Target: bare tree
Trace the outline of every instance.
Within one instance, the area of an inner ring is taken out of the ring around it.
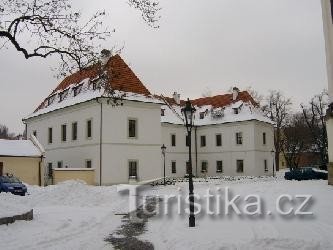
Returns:
[[[97,62],[100,50],[100,42],[108,38],[113,33],[103,26],[102,18],[106,15],[105,11],[98,11],[85,22],[82,20],[82,13],[78,10],[74,10],[71,5],[71,0],[2,0],[0,4],[0,43],[0,49],[5,47],[11,45],[27,59],[37,57],[45,58],[54,55],[60,56],[59,76],[63,76],[78,69],[82,69]],[[156,27],[158,4],[155,0],[129,0],[129,4],[140,11],[144,20],[151,26]]]
[[[9,133],[9,131],[8,127],[2,124],[0,124],[0,139],[13,139],[15,138],[15,134],[13,133]]]
[[[326,114],[326,110],[328,107],[328,94],[324,89],[320,94],[313,97],[307,106],[302,104],[301,105],[303,116],[309,129],[309,132],[311,136],[313,144],[313,150],[319,152],[320,156],[321,164],[321,168],[327,169],[328,158],[328,154],[327,149],[328,145],[327,136],[326,123],[325,118]]]
[[[271,90],[266,100],[266,104],[261,107],[265,115],[269,118],[275,123],[274,126],[275,133],[274,134],[275,157],[275,162],[276,170],[279,171],[279,157],[282,150],[282,143],[283,145],[282,136],[282,128],[286,125],[287,121],[287,116],[290,111],[291,105],[292,104],[291,99],[284,96],[281,91]]]
[[[287,125],[282,128],[281,145],[281,149],[285,158],[287,165],[290,169],[298,168],[301,158],[301,154],[311,148],[311,139],[309,135],[309,129],[304,118],[302,113],[295,114],[289,115],[286,121]]]
[[[256,103],[260,106],[260,105],[264,99],[264,96],[257,91],[255,90],[250,86],[249,85],[246,89],[246,90],[252,97]]]

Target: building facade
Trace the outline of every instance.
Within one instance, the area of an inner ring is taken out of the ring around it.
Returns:
[[[329,181],[328,179],[329,184],[333,185],[333,0],[321,0],[322,5],[323,21],[325,42],[326,54],[327,71],[328,81],[328,91],[330,100],[330,104],[327,113],[327,124],[328,148],[329,164],[328,168],[329,174]]]
[[[183,119],[180,111],[184,102],[177,93],[171,98],[152,95],[120,57],[116,55],[105,62],[106,72],[113,74],[108,84],[119,98],[118,103],[114,104],[115,96],[110,97],[106,85],[101,85],[97,75],[97,70],[89,69],[79,72],[64,79],[33,113],[24,119],[27,133],[36,136],[46,150],[45,169],[46,183],[52,183],[52,171],[67,168],[94,168],[95,184],[106,185],[154,180],[163,176],[163,161],[161,151],[161,144],[167,145],[166,160],[166,175],[172,177],[184,177],[187,171],[188,150]],[[271,151],[273,147],[273,127],[271,122],[261,114],[253,99],[246,91],[241,92],[237,89],[233,93],[205,99],[197,99],[192,102],[197,109],[194,131],[192,141],[193,171],[197,176],[244,175],[260,176],[273,174],[273,164]],[[117,78],[113,77],[116,71]]]

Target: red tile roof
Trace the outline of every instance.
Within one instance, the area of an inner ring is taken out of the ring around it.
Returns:
[[[110,83],[113,89],[122,91],[129,92],[146,95],[150,95],[150,92],[135,74],[123,60],[119,55],[114,55],[116,56],[111,57],[107,63],[106,67],[110,79],[109,83]],[[52,92],[50,95],[58,91],[64,90],[72,84],[78,84],[83,80],[87,78],[93,79],[98,76],[99,65],[96,64],[66,77]],[[36,111],[42,107],[43,102],[36,110]]]
[[[240,100],[244,102],[250,102],[254,105],[256,106],[258,105],[247,91],[241,91],[243,92],[239,92],[239,93],[236,100],[232,100],[232,94],[217,95],[215,96],[209,97],[205,97],[191,100],[192,104],[201,107],[199,106],[210,105],[214,107],[212,108],[215,108],[227,106],[231,104]],[[171,105],[176,105],[176,104],[173,98],[169,97],[164,97],[163,95],[162,99],[163,99]],[[181,100],[179,105],[183,106],[185,104],[185,100]]]

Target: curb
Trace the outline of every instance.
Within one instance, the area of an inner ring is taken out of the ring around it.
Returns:
[[[33,219],[33,210],[32,208],[29,212],[19,215],[11,216],[13,217],[8,217],[0,218],[0,225],[4,225],[5,224],[7,225],[13,223],[18,220],[24,220],[29,221]]]

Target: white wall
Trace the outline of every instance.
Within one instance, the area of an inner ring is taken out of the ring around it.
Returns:
[[[148,104],[136,102],[124,102],[124,105],[115,107],[108,105],[104,99],[102,106],[103,117],[102,148],[102,184],[128,183],[128,160],[138,160],[138,173],[140,181],[156,178],[161,176],[161,167],[160,169],[161,155],[160,151],[161,143],[160,104]],[[58,161],[63,161],[63,167],[67,166],[77,168],[84,167],[88,159],[92,161],[92,167],[96,169],[96,184],[100,184],[100,123],[101,105],[95,100],[49,113],[36,118],[32,118],[27,121],[27,134],[31,134],[36,130],[38,139],[45,148],[46,152],[45,167],[51,161],[56,168]],[[138,137],[135,139],[128,138],[128,118],[136,118],[138,127],[137,133]],[[72,130],[71,126],[72,122],[78,122],[78,140],[72,141]],[[86,121],[92,118],[92,138],[86,138]],[[67,124],[67,142],[61,142],[61,124]],[[48,144],[48,128],[53,127],[53,144]]]
[[[202,161],[208,161],[208,176],[228,175],[232,176],[239,175],[251,175],[255,176],[272,175],[273,161],[272,155],[270,151],[274,148],[273,143],[273,126],[266,123],[255,121],[242,122],[205,126],[197,128],[197,140],[198,160],[196,165],[194,141],[194,128],[192,134],[192,151],[193,173],[197,172],[198,177],[204,175],[201,171],[201,167]],[[184,126],[167,124],[162,124],[162,142],[167,146],[166,161],[166,176],[180,177],[185,175],[186,171],[186,162],[188,158],[188,149],[185,145],[185,138],[186,132]],[[244,160],[244,172],[241,174],[236,172],[236,165],[237,160]],[[243,136],[243,145],[236,145],[236,132],[242,132]],[[223,161],[223,173],[216,172],[216,161]],[[216,147],[216,134],[222,134],[222,146]],[[171,162],[176,160],[177,170],[176,174],[171,174]],[[171,134],[176,134],[177,147],[171,147]],[[200,141],[200,136],[206,135],[206,146],[201,148]],[[267,160],[268,173],[264,171],[264,160]],[[264,132],[266,133],[266,143],[264,146],[262,137]]]

